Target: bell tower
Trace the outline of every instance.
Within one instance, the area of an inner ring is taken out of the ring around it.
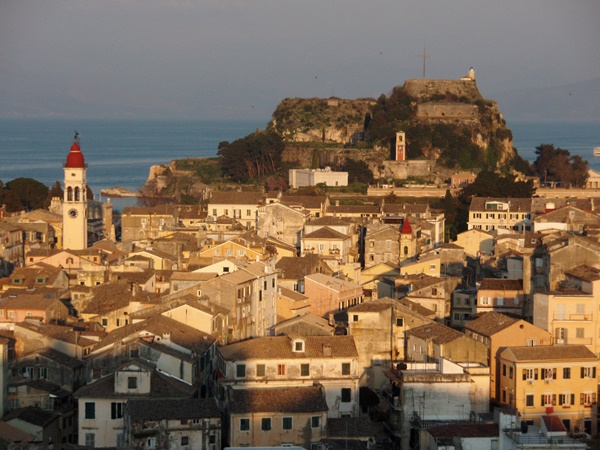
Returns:
[[[78,138],[78,133],[76,132],[74,137],[74,141],[71,147],[64,166],[64,188],[63,211],[63,249],[79,250],[87,248],[87,202],[86,193],[87,189],[86,168],[84,157],[80,149]]]

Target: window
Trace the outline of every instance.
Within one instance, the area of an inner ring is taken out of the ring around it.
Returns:
[[[305,364],[301,364],[301,376],[309,376],[310,372],[310,367],[308,363],[303,363]]]
[[[539,379],[538,378],[538,370],[536,369],[523,369],[523,380],[527,380],[531,381]]]
[[[581,393],[580,396],[580,404],[586,406],[590,406],[595,403],[596,403],[596,393],[591,393],[587,392],[589,393]]]
[[[285,364],[278,364],[277,367],[277,375],[281,375],[281,376],[285,375]]]
[[[541,397],[541,406],[543,407],[556,405],[556,394],[542,394]]]
[[[571,377],[571,369],[570,367],[566,367],[564,368],[563,369],[563,379],[570,379]]]
[[[264,431],[270,431],[271,429],[271,418],[262,418],[261,421],[261,430]]]
[[[353,322],[357,322],[359,320],[359,316],[356,314],[354,314],[353,317]]]
[[[341,402],[342,402],[346,403],[351,402],[351,389],[349,388],[342,388],[341,391]]]
[[[481,304],[484,305],[489,305],[490,303],[490,298],[488,297],[481,297]]]
[[[311,419],[311,428],[316,428],[320,427],[320,416],[312,416]]]
[[[111,402],[111,419],[118,419],[123,417],[125,403],[119,402]]]
[[[293,427],[293,421],[292,417],[283,417],[282,422],[282,429],[285,430],[291,430]]]
[[[257,364],[256,369],[256,376],[259,377],[264,377],[265,375],[265,371],[266,367],[265,364]]]
[[[47,379],[48,375],[48,369],[45,367],[40,367],[39,370],[39,378],[42,379]]]
[[[342,375],[350,375],[350,363],[342,363]]]
[[[559,395],[559,405],[563,406],[564,407],[569,407],[574,404],[574,402],[575,394],[571,393],[564,393]]]
[[[509,378],[512,379],[513,379],[513,368],[511,365],[509,368]]]
[[[108,326],[108,318],[102,318],[101,321],[102,326],[104,327]]]
[[[85,402],[85,419],[95,419],[95,402]]]
[[[85,433],[85,446],[88,447],[95,447],[95,433]]]
[[[304,342],[302,341],[296,341],[295,344],[295,351],[298,352],[303,352],[304,350]]]
[[[181,444],[182,446],[186,446],[189,445],[189,437],[187,436],[181,436]]]
[[[506,376],[507,370],[506,371],[507,366],[504,364],[503,363],[502,370],[502,375],[505,376]]]
[[[401,327],[403,326],[403,318],[397,318],[396,321],[396,326]]]
[[[250,419],[248,418],[241,418],[240,421],[240,431],[249,431],[250,429]]]
[[[150,437],[152,438],[148,438],[146,442],[146,447],[149,448],[156,448],[156,438],[154,437]]]
[[[556,379],[556,368],[545,368],[547,369],[542,369],[543,378],[546,380],[549,380]]]
[[[534,394],[527,394],[526,397],[526,406],[529,407],[534,407]]]
[[[580,375],[582,379],[585,378],[595,378],[596,376],[596,367],[581,367],[580,370]]]
[[[246,210],[246,215],[247,217],[251,216],[251,210],[249,209]]]
[[[576,328],[576,338],[583,338],[585,337],[584,328]]]
[[[137,387],[137,378],[135,377],[128,377],[128,389],[136,389]]]
[[[246,373],[246,365],[244,364],[236,364],[236,377],[240,378],[245,377]]]

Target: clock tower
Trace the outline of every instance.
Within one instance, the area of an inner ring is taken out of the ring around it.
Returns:
[[[78,134],[76,131],[73,144],[67,157],[64,169],[64,188],[63,211],[63,249],[79,250],[87,248],[87,202],[86,193],[87,189],[86,170],[86,165],[78,141]]]

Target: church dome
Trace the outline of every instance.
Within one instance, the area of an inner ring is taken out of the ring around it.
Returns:
[[[67,157],[65,167],[68,168],[85,168],[85,162],[84,157],[80,149],[80,147],[76,136],[74,142]]]

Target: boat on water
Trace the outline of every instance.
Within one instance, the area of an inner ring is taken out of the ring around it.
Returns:
[[[594,156],[596,157],[600,157],[600,147],[595,147],[593,151]]]

